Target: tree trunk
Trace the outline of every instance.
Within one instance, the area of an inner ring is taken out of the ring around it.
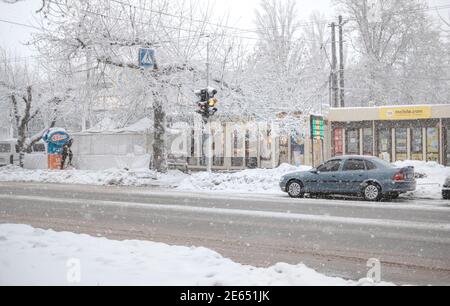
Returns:
[[[168,170],[167,158],[166,141],[166,114],[164,108],[164,103],[167,99],[164,92],[164,86],[159,86],[160,91],[155,90],[152,92],[153,98],[154,124],[153,155],[153,169],[161,173],[166,173]]]

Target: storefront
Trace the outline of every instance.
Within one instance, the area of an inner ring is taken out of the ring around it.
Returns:
[[[347,108],[331,109],[328,118],[331,126],[330,147],[331,156],[352,155],[362,155],[377,156],[391,162],[407,160],[433,161],[450,166],[450,147],[448,143],[450,136],[450,105],[432,105],[428,106],[413,106],[366,108]]]

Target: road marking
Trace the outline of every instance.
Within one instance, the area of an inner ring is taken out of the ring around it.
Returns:
[[[294,220],[298,221],[315,222],[332,223],[340,225],[345,224],[353,225],[372,226],[391,228],[419,230],[442,231],[450,233],[450,224],[446,223],[431,223],[393,220],[382,220],[378,219],[345,217],[325,216],[309,215],[303,214],[245,210],[220,208],[210,208],[190,206],[185,206],[165,204],[106,201],[102,200],[76,199],[28,196],[0,195],[0,199],[6,200],[23,201],[29,201],[51,203],[58,203],[95,206],[126,207],[153,210],[210,214],[214,214],[234,216],[241,216],[256,217],[274,219]]]
[[[407,202],[403,203],[388,203],[384,202],[376,203],[366,202],[358,200],[351,202],[344,200],[340,200],[334,199],[330,200],[312,199],[292,199],[285,197],[281,194],[264,194],[260,193],[256,194],[247,194],[243,193],[231,194],[222,193],[218,191],[213,194],[201,190],[197,191],[176,190],[158,191],[149,191],[143,188],[135,188],[131,186],[99,186],[95,185],[94,187],[98,187],[97,191],[104,191],[110,194],[121,193],[125,192],[137,195],[162,196],[168,198],[177,198],[183,196],[195,199],[241,200],[245,200],[246,202],[265,203],[280,203],[287,204],[310,205],[339,208],[341,207],[352,208],[364,208],[388,210],[428,211],[440,211],[450,213],[450,206],[446,207],[441,206],[445,203],[441,200],[425,200],[423,199],[413,200],[413,205]],[[25,186],[32,186],[39,190],[44,186],[48,187],[57,186],[58,189],[72,190],[73,185],[58,185],[50,184],[46,185],[41,183],[29,184]],[[434,204],[418,204],[417,201],[422,201]],[[74,185],[82,188],[83,186],[88,187],[84,185]],[[114,190],[108,189],[106,187],[113,187]],[[125,188],[134,188],[129,191]]]

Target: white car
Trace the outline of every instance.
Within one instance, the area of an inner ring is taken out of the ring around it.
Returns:
[[[8,140],[0,141],[0,166],[13,165],[19,165],[19,152],[16,139]],[[41,141],[33,145],[32,149],[32,153],[45,153],[46,151],[45,143]]]

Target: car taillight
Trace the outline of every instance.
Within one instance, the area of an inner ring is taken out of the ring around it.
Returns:
[[[404,173],[402,172],[400,172],[396,174],[395,175],[393,178],[394,181],[405,181],[405,177],[406,178]]]

